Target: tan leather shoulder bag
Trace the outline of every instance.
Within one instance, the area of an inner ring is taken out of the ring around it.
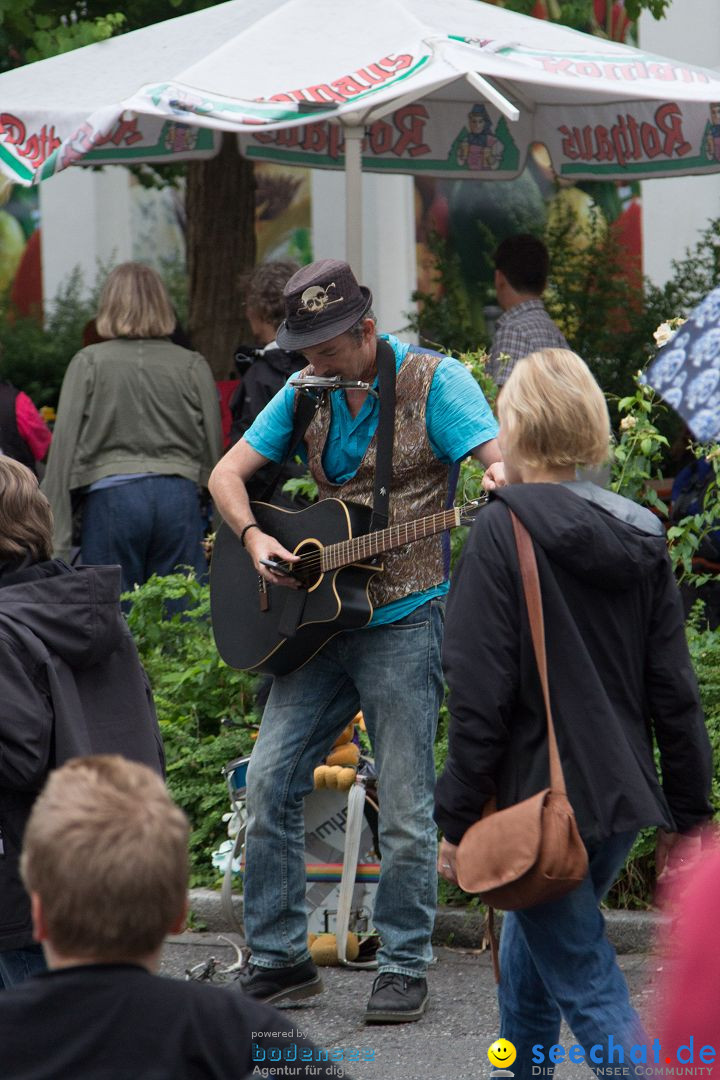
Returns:
[[[588,859],[567,794],[552,717],[548,684],[542,601],[536,560],[531,537],[514,513],[510,511],[516,542],[534,649],[542,686],[547,720],[550,775],[550,787],[521,802],[498,811],[488,805],[485,816],[468,829],[459,844],[456,861],[458,882],[466,892],[477,894],[487,905],[503,910],[518,910],[558,898],[577,887],[588,872]]]

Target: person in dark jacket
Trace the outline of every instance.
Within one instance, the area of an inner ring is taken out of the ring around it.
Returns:
[[[590,860],[585,882],[561,899],[504,915],[501,943],[500,1036],[515,1044],[515,1080],[552,1074],[550,1048],[559,1042],[561,1017],[567,1022],[590,1067],[601,1073],[604,1066],[635,1068],[630,1048],[647,1042],[607,936],[598,903],[614,881],[640,828],[658,825],[662,831],[661,860],[681,858],[683,838],[710,817],[711,753],[684,633],[682,611],[660,521],[648,511],[611,492],[574,479],[577,466],[596,466],[608,458],[609,422],[604,397],[584,362],[570,351],[550,349],[530,355],[515,366],[499,398],[500,440],[507,483],[478,515],[451,586],[443,651],[451,715],[448,759],[436,790],[436,819],[444,834],[438,866],[440,874],[454,881],[456,846],[493,795],[500,809],[529,797],[549,785],[546,719],[525,606],[509,509],[514,511],[533,537],[541,584],[552,711],[568,793]],[[660,753],[662,783],[658,778],[653,758],[653,733]],[[609,1038],[622,1051],[610,1054]]]
[[[279,260],[260,264],[247,279],[245,304],[246,314],[257,343],[257,347],[239,346],[235,355],[236,366],[241,380],[230,402],[232,421],[230,436],[231,445],[235,445],[292,374],[306,366],[306,361],[302,354],[280,348],[275,340],[277,328],[285,317],[284,286],[299,268],[293,260]],[[271,500],[276,505],[295,510],[307,505],[306,500],[283,493],[283,484],[289,479],[297,478],[305,474],[307,468],[291,460],[284,463]],[[261,498],[270,478],[277,470],[271,465],[259,470],[247,486],[252,499]]]
[[[97,752],[120,753],[162,772],[164,763],[162,744],[149,685],[119,605],[120,569],[113,566],[71,568],[59,559],[51,559],[53,523],[50,506],[29,469],[10,458],[0,458],[0,978],[9,986],[44,966],[40,949],[33,941],[29,902],[20,880],[18,864],[22,835],[30,810],[49,770],[71,757]]]

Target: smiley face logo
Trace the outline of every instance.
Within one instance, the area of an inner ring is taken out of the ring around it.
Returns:
[[[505,1039],[499,1038],[488,1049],[488,1058],[493,1067],[506,1068],[513,1064],[516,1058],[516,1048],[512,1043]]]

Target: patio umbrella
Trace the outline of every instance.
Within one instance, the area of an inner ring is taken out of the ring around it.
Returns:
[[[360,183],[362,170],[494,179],[518,176],[533,142],[545,143],[558,177],[628,179],[720,171],[720,74],[520,15],[474,0],[231,0],[216,6],[0,75],[0,169],[17,183],[34,184],[73,164],[155,162],[214,154],[221,131],[236,131],[248,157],[347,170],[348,257],[360,274]]]
[[[685,421],[696,440],[702,443],[713,441],[720,436],[720,286],[711,292],[690,314],[686,321],[659,351],[641,379],[659,393],[663,398]]]

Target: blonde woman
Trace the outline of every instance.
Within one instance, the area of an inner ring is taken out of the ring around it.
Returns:
[[[606,933],[599,903],[614,881],[640,828],[655,825],[667,831],[661,853],[680,850],[677,839],[710,817],[711,754],[684,634],[682,611],[660,521],[644,508],[592,484],[575,480],[577,466],[598,467],[609,455],[609,419],[603,395],[583,361],[569,350],[547,349],[518,361],[499,397],[500,443],[507,482],[475,522],[450,590],[443,654],[451,716],[448,760],[436,791],[436,818],[444,834],[439,861],[439,872],[454,881],[456,845],[493,795],[500,807],[515,804],[549,785],[546,723],[508,508],[512,508],[532,536],[541,582],[552,710],[568,792],[589,857],[589,874],[581,886],[560,900],[504,915],[501,945],[500,1036],[516,1045],[515,1078],[552,1075],[562,1017],[572,1030],[575,1057],[599,1072],[622,1063],[631,1074],[646,1038]],[[653,761],[653,732],[660,752],[662,783]]]
[[[222,452],[218,390],[204,358],[169,341],[177,319],[163,282],[153,269],[138,263],[125,263],[112,270],[101,294],[96,329],[104,341],[81,350],[70,363],[62,385],[52,447],[43,488],[50,501],[55,519],[54,553],[67,558],[71,547],[73,507],[82,500],[81,560],[89,564],[121,564],[124,590],[145,582],[153,573],[168,574],[179,566],[190,565],[201,571],[204,565],[201,548],[202,524],[197,488],[206,485],[209,473]]]

